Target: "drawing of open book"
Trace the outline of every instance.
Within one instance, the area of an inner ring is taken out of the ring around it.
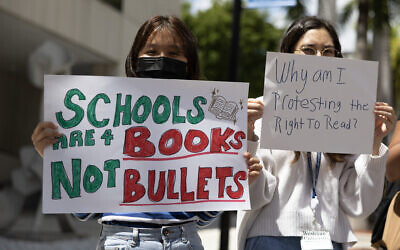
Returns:
[[[238,105],[234,102],[230,101],[226,101],[226,100],[223,96],[217,95],[212,96],[212,100],[208,110],[213,114],[219,119],[229,120],[236,121],[236,114],[238,111]]]

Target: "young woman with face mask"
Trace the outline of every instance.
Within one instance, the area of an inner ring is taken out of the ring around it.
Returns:
[[[210,212],[163,212],[129,213],[75,214],[79,219],[84,220],[95,218],[102,224],[102,229],[98,249],[200,249],[204,249],[197,231],[197,227],[207,225],[218,216],[219,212],[208,211]],[[138,31],[130,51],[126,59],[125,69],[127,77],[138,77],[172,79],[184,79],[195,80],[199,79],[199,65],[196,39],[180,19],[173,16],[155,16],[144,23]],[[33,143],[39,154],[43,156],[43,149],[57,141],[56,137],[60,136],[55,125],[50,122],[41,122],[36,128],[32,136]],[[249,170],[249,182],[253,181],[257,176],[261,168],[259,160],[248,153],[244,154]]]
[[[372,154],[352,155],[323,153],[319,152],[296,152],[284,150],[259,149],[258,138],[261,132],[261,119],[264,106],[261,98],[248,100],[248,148],[257,147],[257,153],[264,165],[260,175],[250,186],[251,211],[238,211],[237,231],[238,237],[238,249],[254,250],[261,249],[301,249],[301,237],[305,231],[321,231],[327,238],[328,244],[332,244],[333,249],[345,249],[357,240],[352,231],[347,216],[367,216],[376,208],[382,196],[384,181],[385,167],[388,151],[387,147],[381,143],[383,138],[392,131],[395,121],[395,115],[392,107],[385,103],[377,102],[373,111],[375,116],[375,127]],[[307,55],[337,57],[342,57],[340,43],[334,27],[325,20],[315,17],[303,17],[294,22],[287,30],[282,40],[280,52]],[[316,248],[322,247],[316,243],[312,246]]]

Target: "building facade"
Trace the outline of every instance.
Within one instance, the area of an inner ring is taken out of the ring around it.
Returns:
[[[117,76],[124,76],[124,65],[135,35],[141,24],[150,17],[159,14],[167,14],[180,15],[180,0],[22,0],[0,0],[0,83],[0,202],[3,203],[17,183],[25,183],[31,179],[33,185],[25,187],[27,191],[21,190],[17,192],[23,200],[35,190],[32,178],[40,177],[40,170],[35,171],[27,177],[16,173],[16,169],[26,169],[30,167],[34,153],[31,140],[31,135],[37,123],[41,120],[43,91],[43,74],[52,74],[112,75]],[[8,210],[3,207],[0,223],[0,228],[6,226],[16,209],[12,206],[20,206],[22,201],[17,204],[10,204]]]

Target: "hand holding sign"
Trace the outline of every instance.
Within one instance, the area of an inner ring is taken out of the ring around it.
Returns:
[[[377,102],[374,109],[375,119],[374,141],[373,146],[373,154],[378,156],[379,152],[379,148],[382,141],[384,137],[390,133],[394,128],[396,120],[394,109],[386,103],[381,102]]]
[[[38,153],[43,157],[43,154],[44,148],[48,146],[57,142],[57,137],[61,136],[62,134],[57,131],[58,126],[51,122],[40,122],[35,128],[31,138],[34,146]]]
[[[248,102],[248,136],[249,140],[256,140],[257,138],[255,137],[254,128],[255,121],[261,118],[263,114],[264,105],[261,100],[254,99],[249,97]]]
[[[247,153],[244,153],[244,157],[245,157],[248,168],[249,184],[250,185],[258,178],[262,169],[262,164],[261,166],[260,161],[257,157],[253,157],[249,152],[245,152]]]

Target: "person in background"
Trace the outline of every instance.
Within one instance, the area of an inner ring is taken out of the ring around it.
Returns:
[[[203,212],[159,212],[127,213],[75,214],[79,219],[84,220],[95,218],[102,224],[102,230],[97,249],[203,249],[202,243],[197,231],[199,226],[206,226],[221,213],[215,211]],[[145,22],[138,31],[130,51],[126,59],[125,69],[127,77],[138,77],[172,79],[183,79],[198,80],[200,73],[196,38],[179,18],[172,16],[155,16]],[[56,142],[58,136],[62,136],[57,130],[56,125],[50,122],[43,122],[38,124],[33,133],[32,140],[37,151],[42,157],[44,148]],[[258,159],[249,153],[244,154],[249,170],[249,183],[256,179],[261,168]]]
[[[389,154],[387,164],[386,177],[389,182],[395,182],[400,180],[400,116],[399,116],[395,130],[390,142],[389,147]]]
[[[250,186],[250,197],[252,209],[248,211],[239,211],[237,222],[237,244],[239,250],[275,249],[301,249],[302,233],[308,230],[323,232],[328,244],[332,244],[333,249],[345,249],[357,240],[351,229],[347,216],[367,216],[376,208],[381,198],[384,183],[385,167],[389,149],[381,142],[383,138],[393,130],[395,119],[393,108],[386,103],[378,102],[374,106],[375,125],[372,154],[349,155],[318,152],[296,152],[285,150],[260,149],[258,139],[261,133],[261,121],[264,105],[261,98],[248,100],[248,148],[258,147],[257,154],[262,161],[264,167],[259,176]],[[340,43],[334,27],[326,21],[317,17],[302,17],[291,24],[283,37],[280,51],[286,53],[293,53],[303,55],[342,57]]]
[[[399,200],[398,194],[400,189],[400,117],[399,115],[396,127],[389,146],[389,154],[386,166],[386,178],[388,181],[385,186],[385,191],[382,200],[373,215],[374,226],[372,231],[371,240],[371,245],[377,249],[398,249],[400,242],[399,238],[400,232],[400,223],[398,212],[398,207],[397,203]]]

